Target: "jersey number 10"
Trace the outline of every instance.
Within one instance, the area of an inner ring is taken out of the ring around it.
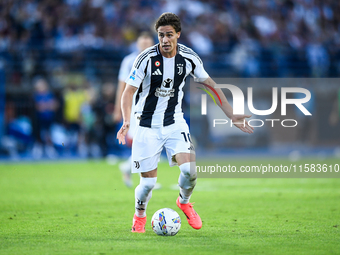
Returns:
[[[183,135],[185,142],[188,142],[188,140],[191,144],[190,134],[189,133],[185,134],[185,132],[181,132],[182,136]]]

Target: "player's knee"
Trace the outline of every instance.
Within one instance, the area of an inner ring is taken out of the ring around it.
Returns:
[[[140,181],[140,185],[144,192],[149,193],[154,187],[157,181],[157,177],[149,178],[141,177]]]
[[[195,162],[188,162],[179,166],[181,172],[185,178],[193,182],[194,181],[197,179],[196,164]]]

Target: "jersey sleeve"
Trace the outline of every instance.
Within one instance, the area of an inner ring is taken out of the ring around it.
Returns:
[[[142,55],[143,51],[135,60],[134,62],[131,70],[130,73],[125,81],[126,83],[135,87],[139,88],[143,81],[146,75],[145,69],[147,66],[147,65],[149,58]]]
[[[124,58],[122,62],[119,70],[119,74],[118,77],[119,81],[125,81],[127,77],[128,77],[132,67],[132,63],[128,56]]]
[[[196,53],[194,53],[195,55],[192,59],[195,65],[195,66],[192,71],[192,73],[196,81],[202,82],[206,80],[209,76],[207,72],[205,71],[202,60],[199,57]]]

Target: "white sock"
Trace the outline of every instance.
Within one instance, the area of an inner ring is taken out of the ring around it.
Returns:
[[[189,203],[189,200],[192,194],[192,193],[197,181],[196,164],[195,162],[189,162],[181,165],[179,167],[181,171],[178,182],[179,184],[180,190],[180,194],[179,192],[180,197],[179,201],[181,204],[185,204]]]
[[[146,208],[149,200],[151,199],[152,195],[152,190],[156,184],[157,178],[158,177],[148,178],[141,177],[140,180],[140,184],[136,187],[135,192],[135,212],[136,216],[142,218],[146,216]]]

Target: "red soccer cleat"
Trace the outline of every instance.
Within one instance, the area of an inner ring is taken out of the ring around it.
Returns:
[[[133,223],[131,232],[142,233],[146,232],[145,231],[146,217],[146,216],[142,218],[140,218],[135,215],[134,215],[133,219]]]
[[[200,229],[202,226],[202,222],[200,217],[194,209],[192,203],[185,204],[181,204],[179,201],[180,196],[176,201],[177,206],[181,209],[187,218],[189,225],[195,229]]]

